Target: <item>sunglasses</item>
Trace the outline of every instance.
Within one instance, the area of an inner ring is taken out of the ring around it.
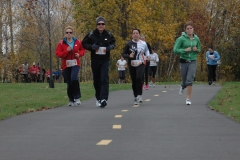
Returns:
[[[97,23],[97,25],[105,25],[105,23]]]
[[[73,33],[71,32],[66,32],[67,35],[68,33],[71,34]]]

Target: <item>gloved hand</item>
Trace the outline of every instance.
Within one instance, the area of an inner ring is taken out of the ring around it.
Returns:
[[[110,51],[115,47],[113,45],[109,45],[106,49],[106,51]]]
[[[99,45],[96,45],[95,42],[92,46],[93,51],[94,50],[98,50],[99,49]]]

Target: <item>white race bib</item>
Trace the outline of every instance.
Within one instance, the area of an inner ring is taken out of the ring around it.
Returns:
[[[66,66],[69,67],[76,66],[77,64],[77,63],[76,59],[72,59],[74,60],[66,60]]]
[[[96,54],[103,55],[107,54],[106,53],[106,47],[100,47],[98,48],[100,49],[96,50]]]
[[[131,66],[135,67],[139,66],[142,62],[139,60],[131,60]]]

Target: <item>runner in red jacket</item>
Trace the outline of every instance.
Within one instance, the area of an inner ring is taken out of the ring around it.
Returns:
[[[80,99],[81,97],[80,86],[78,78],[78,74],[80,69],[80,57],[84,56],[85,50],[82,46],[81,41],[73,37],[73,27],[69,26],[65,28],[65,38],[58,43],[56,50],[56,55],[60,58],[62,59],[62,65],[61,67],[64,71],[67,83],[67,92],[69,99],[68,107],[69,106],[71,106],[75,104],[80,105],[81,103]]]

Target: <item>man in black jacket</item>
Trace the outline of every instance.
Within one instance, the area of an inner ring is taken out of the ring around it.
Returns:
[[[91,65],[93,76],[93,82],[95,90],[95,96],[97,100],[96,102],[96,106],[103,108],[107,105],[107,103],[109,92],[109,77],[108,73],[109,71],[110,51],[114,48],[115,44],[115,39],[113,35],[109,32],[105,30],[105,27],[106,21],[104,17],[98,17],[96,20],[96,29],[85,36],[82,42],[83,47],[91,52]]]

